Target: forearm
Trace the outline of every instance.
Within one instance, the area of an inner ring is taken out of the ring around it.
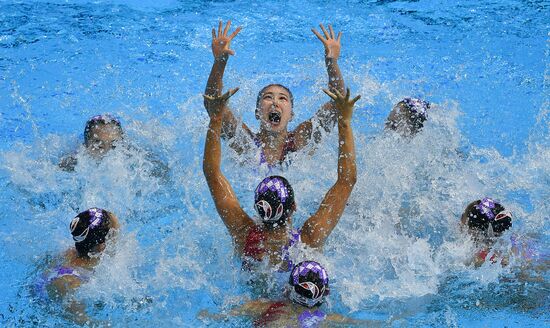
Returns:
[[[227,62],[227,56],[215,59],[208,79],[205,91],[205,95],[217,95],[222,93],[223,87],[223,77],[225,69]]]
[[[220,138],[222,123],[221,117],[215,117],[210,119],[210,121],[207,133],[204,150],[203,165],[203,169],[205,176],[210,183],[215,174],[220,172],[221,156],[221,143]]]
[[[329,58],[325,58],[325,62],[327,70],[328,78],[328,90],[338,90],[342,95],[345,91],[345,85],[342,74],[339,67],[337,59]],[[319,121],[320,125],[328,132],[332,129],[337,121],[337,110],[334,101],[331,100],[323,105],[317,114]]]
[[[325,58],[325,62],[328,76],[328,86],[329,90],[337,90],[341,93],[345,93],[345,85],[343,77],[340,69],[338,63],[338,59],[329,58]]]
[[[351,187],[355,184],[357,178],[356,165],[355,150],[354,139],[351,124],[351,122],[345,120],[341,120],[338,122],[339,144],[338,169],[338,181],[342,181]]]

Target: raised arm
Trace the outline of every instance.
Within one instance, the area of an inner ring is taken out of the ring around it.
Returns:
[[[354,141],[351,125],[351,120],[354,103],[361,98],[357,95],[354,99],[350,100],[350,92],[348,88],[345,96],[335,89],[334,93],[324,90],[334,101],[339,112],[338,117],[339,152],[338,163],[338,177],[336,182],[330,189],[325,196],[317,212],[306,221],[302,227],[301,240],[309,246],[318,248],[323,246],[326,239],[330,234],[340,219],[357,178]]]
[[[244,243],[248,229],[254,225],[252,220],[244,211],[240,205],[233,189],[221,170],[221,142],[220,138],[221,132],[223,111],[226,109],[225,104],[229,98],[239,89],[230,90],[222,96],[213,97],[205,95],[205,102],[208,102],[211,107],[209,128],[207,133],[204,152],[203,165],[203,171],[205,176],[213,199],[217,210],[235,242],[240,253],[244,247]]]
[[[241,31],[241,27],[238,27],[230,36],[228,33],[231,25],[231,21],[228,21],[224,29],[223,24],[220,20],[217,32],[213,27],[212,32],[212,51],[214,58],[214,62],[207,83],[205,90],[205,95],[212,97],[221,96],[223,88],[223,77],[229,56],[235,54],[234,50],[230,49],[230,44],[233,38]],[[238,123],[232,112],[228,108],[223,112],[222,127],[222,138],[231,138],[235,135],[235,131]],[[213,110],[205,99],[204,105],[210,115],[211,111]],[[224,107],[228,107],[225,103]]]
[[[331,25],[328,25],[329,31],[326,30],[324,26],[320,24],[323,35],[313,28],[312,31],[323,44],[325,49],[325,61],[328,77],[328,89],[333,92],[337,90],[341,94],[345,94],[345,86],[343,77],[338,64],[338,59],[340,55],[341,44],[340,43],[342,31],[336,36]],[[313,130],[313,120],[318,120],[319,126],[328,132],[332,129],[337,121],[337,109],[334,101],[331,100],[324,104],[316,113],[312,118],[301,123],[294,131],[297,147],[301,148],[308,144],[313,136],[315,142],[320,142],[321,130]]]

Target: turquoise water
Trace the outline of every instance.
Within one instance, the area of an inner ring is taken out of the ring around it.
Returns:
[[[487,194],[501,200],[515,215],[514,232],[533,237],[538,248],[547,251],[550,204],[550,139],[548,70],[550,6],[547,1],[461,1],[372,1],[302,2],[80,1],[20,2],[0,1],[0,257],[0,318],[3,326],[68,326],[55,307],[47,308],[32,296],[29,289],[47,256],[54,256],[72,245],[67,226],[76,213],[94,205],[116,212],[124,226],[117,253],[104,256],[95,277],[78,292],[94,316],[118,326],[201,326],[195,315],[204,308],[214,312],[228,309],[252,295],[233,255],[230,238],[214,208],[202,174],[201,163],[207,120],[201,97],[211,65],[210,30],[220,18],[244,27],[231,46],[236,51],[225,74],[225,87],[241,87],[231,105],[246,122],[257,128],[253,113],[256,92],[268,82],[287,84],[294,92],[296,117],[291,125],[310,117],[327,98],[320,90],[326,83],[322,46],[309,29],[323,21],[343,31],[341,67],[349,88],[363,96],[354,115],[359,178],[348,208],[321,255],[316,255],[327,267],[333,285],[328,310],[359,319],[380,319],[390,326],[500,327],[513,325],[538,327],[549,324],[548,269],[523,270],[519,259],[506,268],[488,264],[476,270],[463,264],[473,246],[458,232],[457,221],[466,204]],[[149,174],[151,163],[116,150],[100,165],[82,162],[72,174],[57,169],[58,158],[78,148],[86,119],[107,111],[120,117],[133,144],[154,154],[171,168],[167,180]],[[336,178],[336,135],[327,135],[315,154],[298,154],[290,167],[282,172],[297,190],[298,211],[294,225],[301,225]],[[423,132],[409,143],[381,133],[391,106],[405,96],[422,96],[436,105]],[[240,164],[236,155],[224,147],[223,169],[235,188],[245,209],[252,214],[252,191],[265,172]],[[249,326],[246,321],[237,318],[219,326]]]

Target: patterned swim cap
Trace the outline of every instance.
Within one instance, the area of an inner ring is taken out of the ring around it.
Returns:
[[[82,255],[87,255],[94,246],[105,242],[106,236],[110,229],[110,217],[107,211],[94,207],[78,214],[70,223],[70,229],[77,251]]]
[[[286,224],[285,222],[292,212],[294,203],[294,195],[293,190],[289,183],[284,177],[278,176],[269,176],[263,180],[257,187],[255,191],[255,209],[262,222],[269,227],[273,227]]]
[[[423,121],[427,119],[427,111],[430,107],[432,105],[428,102],[421,99],[415,98],[405,97],[402,101],[407,107],[411,112],[417,114]]]
[[[472,203],[466,210],[468,228],[483,232],[488,237],[495,237],[500,235],[512,226],[512,216],[511,212],[506,210],[500,203],[489,197],[485,197]]]
[[[293,267],[289,279],[289,283],[292,288],[289,297],[290,295],[291,300],[299,304],[309,307],[320,305],[324,300],[325,296],[329,295],[329,279],[326,271],[318,262],[312,261],[303,261]]]

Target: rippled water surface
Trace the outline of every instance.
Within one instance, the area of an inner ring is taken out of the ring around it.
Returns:
[[[78,291],[92,316],[119,326],[197,327],[209,324],[195,318],[200,310],[225,311],[253,296],[234,256],[230,238],[215,210],[202,173],[202,153],[207,120],[201,97],[212,62],[210,29],[222,18],[244,27],[231,46],[237,54],[229,60],[224,86],[241,88],[231,105],[243,120],[257,128],[253,112],[256,94],[262,86],[273,82],[288,85],[295,95],[295,116],[291,126],[311,116],[327,98],[320,90],[326,83],[322,45],[309,30],[319,23],[330,23],[343,32],[340,64],[348,87],[363,96],[353,115],[359,178],[346,211],[318,260],[326,264],[331,280],[331,295],[327,310],[358,319],[378,320],[389,326],[503,327],[513,325],[539,327],[549,324],[548,268],[527,266],[518,258],[505,268],[487,263],[477,270],[464,264],[472,251],[472,243],[458,232],[458,218],[467,204],[486,195],[500,200],[514,215],[514,233],[531,238],[538,249],[548,252],[550,182],[549,57],[550,5],[547,1],[287,1],[259,2],[161,1],[0,1],[0,319],[3,326],[71,326],[54,306],[44,306],[29,290],[46,261],[71,246],[68,224],[75,214],[91,206],[105,207],[118,215],[124,226],[115,254],[105,254],[93,279]],[[336,178],[336,133],[326,136],[314,155],[300,152],[282,172],[295,187],[298,205],[294,225],[301,225]],[[82,159],[73,174],[58,170],[59,158],[77,149],[86,119],[96,114],[109,112],[119,116],[133,145],[130,154],[117,148],[100,165]],[[405,141],[383,132],[383,123],[393,104],[406,96],[422,97],[435,104],[425,128],[414,140]],[[235,153],[224,146],[223,168],[247,212],[252,213],[252,191],[265,172],[242,164]],[[152,153],[170,169],[166,176],[157,176],[143,153]],[[242,318],[210,325],[245,327],[251,324]]]

